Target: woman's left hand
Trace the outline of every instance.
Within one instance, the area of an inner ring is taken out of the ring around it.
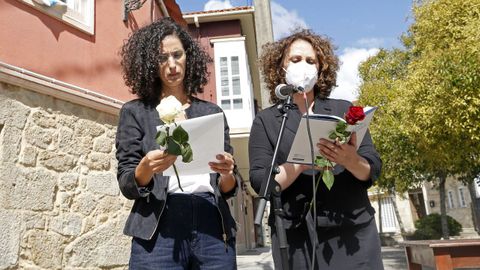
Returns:
[[[234,160],[232,155],[230,153],[224,152],[225,153],[216,155],[217,162],[209,162],[210,169],[218,173],[223,176],[232,175],[233,175],[234,164]]]
[[[322,155],[329,160],[337,164],[344,166],[345,168],[349,167],[349,164],[357,159],[358,155],[357,150],[356,144],[357,145],[356,133],[353,133],[350,138],[350,142],[341,145],[338,141],[332,142],[325,139],[321,139],[317,145],[319,148]]]

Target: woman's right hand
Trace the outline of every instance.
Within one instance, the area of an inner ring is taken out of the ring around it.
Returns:
[[[152,178],[155,173],[159,173],[164,171],[170,167],[176,160],[178,156],[169,154],[165,151],[161,150],[152,150],[145,155],[140,162],[136,168],[135,173],[135,178],[139,186],[144,186],[148,185]]]

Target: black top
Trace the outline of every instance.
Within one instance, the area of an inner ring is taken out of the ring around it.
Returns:
[[[120,116],[116,139],[116,157],[118,161],[118,168],[117,177],[122,194],[127,198],[135,201],[125,226],[124,234],[144,239],[149,239],[153,236],[164,207],[167,194],[169,177],[161,174],[155,174],[147,187],[138,187],[135,178],[135,169],[139,162],[148,152],[160,148],[155,140],[156,127],[163,124],[156,110],[156,104],[150,105],[137,99],[125,103],[120,110]],[[234,196],[241,180],[235,165],[234,173],[237,183],[236,187],[227,194],[221,193],[218,187],[219,174],[212,173],[210,182],[214,190],[218,207],[224,220],[227,236],[230,237],[234,235],[236,228],[235,222],[231,216],[226,200],[229,196]],[[193,97],[191,104],[186,110],[187,119],[223,112],[217,105]],[[224,150],[233,154],[233,149],[230,145],[229,128],[224,115]]]
[[[326,227],[354,224],[360,224],[370,221],[374,215],[374,210],[371,206],[368,197],[367,189],[372,185],[373,181],[379,177],[382,164],[381,160],[373,145],[369,131],[367,131],[357,153],[368,161],[371,167],[371,179],[364,181],[359,180],[346,170],[336,175],[334,184],[329,191],[321,179],[317,192],[317,203],[318,225]],[[250,168],[250,180],[254,189],[259,192],[263,181],[266,181],[265,176],[270,165],[281,124],[282,118],[282,111],[275,105],[258,113],[253,123],[250,135],[249,146]],[[283,190],[281,196],[285,217],[285,228],[296,227],[301,223],[311,201],[313,192],[312,175],[301,174],[287,189]],[[301,113],[296,109],[289,111],[283,138],[280,144],[276,165],[280,165],[286,162],[297,129],[301,119]],[[347,101],[331,99],[324,100],[317,98],[312,111],[317,114],[328,114],[343,117],[351,104]],[[272,225],[272,213],[269,220]],[[312,144],[316,147],[316,141]]]

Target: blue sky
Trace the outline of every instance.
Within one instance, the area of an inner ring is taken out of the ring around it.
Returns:
[[[337,48],[336,52],[342,63],[338,75],[337,83],[338,87],[333,91],[331,97],[353,100],[358,96],[357,89],[360,82],[358,75],[358,64],[377,52],[379,48],[401,47],[399,38],[402,33],[406,32],[411,21],[411,14],[412,0],[340,0],[336,1],[318,0],[276,0],[271,2],[272,17],[275,39],[289,34],[292,27],[299,26],[310,28],[317,33],[328,36]],[[252,0],[176,0],[183,12],[221,9],[236,6],[252,5]]]

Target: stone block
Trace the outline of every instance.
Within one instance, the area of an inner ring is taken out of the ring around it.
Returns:
[[[93,137],[97,137],[105,133],[105,129],[102,125],[90,120],[89,120],[82,119],[78,120],[75,126],[75,136],[80,137],[88,136]]]
[[[111,155],[103,153],[92,153],[90,154],[89,154],[86,161],[86,165],[87,165],[89,169],[94,170],[101,171],[105,171],[110,169],[110,163]]]
[[[15,187],[16,184],[15,181],[17,179],[25,178],[24,173],[17,167],[12,163],[0,163],[0,171],[2,172],[2,176],[0,178],[0,209],[11,209],[11,204],[13,200],[12,197],[12,191]]]
[[[22,257],[24,257],[35,263],[39,267],[47,269],[62,269],[62,256],[64,248],[64,244],[65,238],[58,234],[50,231],[30,230],[32,231],[28,231],[23,240],[24,242],[25,250],[22,251]]]
[[[61,175],[58,182],[58,186],[60,190],[64,190],[69,191],[75,189],[75,186],[76,188],[78,184],[79,174],[75,173],[66,173],[62,175]]]
[[[21,222],[16,212],[8,210],[0,209],[0,233],[0,269],[13,269],[18,262],[18,257],[20,245],[21,226],[18,226]]]
[[[23,129],[27,120],[27,118],[30,113],[30,108],[15,100],[9,98],[3,97],[0,100],[0,125],[5,125],[14,127],[18,129]]]
[[[92,138],[87,136],[83,137],[79,137],[75,136],[73,131],[68,128],[64,127],[60,129],[58,137],[58,149],[63,152],[77,156],[86,155],[91,152],[92,148],[93,142]]]
[[[61,114],[57,115],[57,121],[59,126],[64,126],[69,128],[73,130],[75,129],[75,125],[78,121],[79,118],[78,117],[73,115],[68,115]]]
[[[100,172],[98,173],[91,173],[86,176],[87,189],[92,192],[102,194],[108,195],[115,196],[119,194],[119,190],[117,181],[114,172]]]
[[[55,130],[51,129],[45,129],[40,127],[33,124],[29,124],[25,130],[24,135],[24,140],[28,143],[43,149],[47,149],[53,141],[55,134]]]
[[[45,111],[41,110],[36,110],[31,114],[31,118],[34,123],[40,127],[47,128],[55,128],[56,126],[56,119],[55,115],[53,115]]]
[[[47,151],[43,151],[39,153],[38,160],[41,165],[48,169],[50,169],[59,172],[64,172],[69,170],[76,166],[76,160],[73,156],[66,154],[54,152]]]
[[[6,162],[10,162],[15,163],[18,159],[20,151],[21,145],[21,136],[22,132],[20,129],[6,125],[3,128],[2,132],[0,136],[0,161]]]
[[[99,137],[95,139],[94,142],[93,150],[97,152],[106,153],[110,153],[115,142],[111,138],[105,137]]]
[[[22,211],[22,222],[25,227],[26,230],[35,229],[44,229],[45,227],[45,218],[40,213],[27,211]]]
[[[78,214],[72,213],[66,213],[52,218],[49,223],[49,228],[54,231],[62,235],[67,236],[76,236],[81,233],[82,225],[82,216]]]
[[[97,197],[93,194],[87,191],[85,191],[74,197],[72,204],[72,211],[79,213],[80,213],[85,216],[89,216],[96,207],[97,203]]]
[[[70,206],[72,201],[73,194],[72,192],[62,191],[57,191],[57,193],[55,203],[55,209],[60,211],[63,212],[67,212],[70,210]]]
[[[4,188],[0,189],[2,195],[0,198],[0,205],[6,209],[20,209],[38,211],[44,211],[53,209],[54,192],[56,183],[54,175],[51,173],[41,169],[22,169],[12,164],[3,164],[0,168],[3,174],[1,183]]]
[[[98,202],[96,206],[96,213],[103,214],[101,213],[105,214],[114,213],[119,211],[122,209],[123,201],[122,197],[118,196],[106,196],[101,199]]]
[[[22,150],[21,150],[19,159],[20,163],[26,166],[30,166],[32,167],[36,165],[36,161],[37,155],[38,153],[36,148],[29,145],[25,145]]]
[[[76,239],[65,248],[64,256],[66,268],[83,267],[91,267],[110,268],[114,267],[127,266],[130,255],[130,248],[131,238],[122,234],[124,224],[128,213],[125,212],[117,217],[109,219],[109,221],[97,227],[93,230],[83,235]]]

